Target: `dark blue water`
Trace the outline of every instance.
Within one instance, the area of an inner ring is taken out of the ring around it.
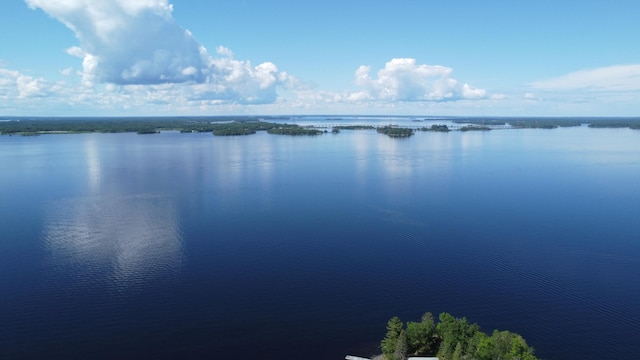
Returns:
[[[449,312],[480,324],[484,330],[507,329],[522,334],[543,359],[632,359],[640,352],[640,188],[640,132],[624,129],[590,129],[582,127],[551,130],[505,130],[482,133],[418,133],[409,139],[392,139],[372,131],[346,131],[314,137],[287,137],[262,133],[245,137],[214,137],[209,134],[163,133],[159,135],[116,134],[52,135],[33,137],[0,136],[0,358],[98,358],[343,359],[345,354],[374,355],[391,316],[417,321],[423,312]]]

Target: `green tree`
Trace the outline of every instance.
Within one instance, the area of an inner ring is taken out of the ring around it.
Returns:
[[[393,317],[388,321],[387,326],[387,332],[385,337],[382,341],[381,346],[385,359],[390,360],[396,360],[395,356],[398,345],[398,341],[403,330],[404,325],[402,321],[397,317]]]
[[[494,330],[492,337],[493,342],[494,354],[494,358],[497,360],[509,360],[508,354],[511,348],[512,338],[512,334],[508,331],[502,331]]]
[[[509,359],[518,360],[536,360],[535,351],[533,347],[528,346],[524,338],[518,334],[512,334],[511,347],[508,354]]]
[[[528,346],[525,341],[520,335],[506,331],[502,331],[494,330],[494,331],[491,337],[485,336],[479,343],[475,352],[475,356],[477,360],[536,360],[534,353],[534,349]]]
[[[456,346],[451,358],[453,360],[463,360],[464,358],[463,350],[463,346],[461,342],[457,342]]]
[[[465,356],[473,353],[475,349],[472,348],[475,343],[474,339],[479,331],[479,328],[477,324],[469,324],[466,318],[457,319],[448,313],[442,313],[438,316],[440,321],[437,326],[436,329],[442,340],[438,356],[447,359],[451,359],[459,344],[461,348],[461,355]]]
[[[406,332],[408,353],[414,355],[434,355],[437,351],[437,344],[436,327],[433,316],[429,311],[422,316],[422,322],[407,322]]]
[[[400,334],[397,340],[396,346],[393,359],[396,360],[406,360],[407,358],[407,341],[406,334],[404,330],[401,330]]]
[[[476,343],[475,358],[478,360],[493,360],[493,343],[492,338],[481,332],[477,335]]]

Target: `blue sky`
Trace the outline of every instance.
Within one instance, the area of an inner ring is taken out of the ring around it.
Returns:
[[[54,115],[59,116],[118,115],[323,114],[374,114],[512,116],[640,116],[640,1],[468,1],[446,0],[347,1],[325,0],[321,2],[237,0],[7,0],[0,16],[0,115]]]

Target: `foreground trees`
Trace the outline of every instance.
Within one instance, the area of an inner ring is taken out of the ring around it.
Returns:
[[[387,325],[387,334],[380,344],[386,360],[403,360],[410,356],[436,356],[441,360],[537,360],[533,350],[520,335],[506,331],[495,330],[491,336],[482,332],[477,324],[469,324],[466,318],[457,318],[447,313],[441,313],[437,325],[431,313],[424,313],[421,322],[407,322],[406,327],[400,319],[396,317],[390,319]]]

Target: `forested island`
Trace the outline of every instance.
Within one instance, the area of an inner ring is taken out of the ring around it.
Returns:
[[[344,130],[371,130],[375,129],[375,127],[371,125],[337,125],[339,126],[334,126],[333,129]]]
[[[408,137],[413,135],[413,130],[409,128],[398,127],[392,126],[383,126],[377,128],[376,131],[383,134],[387,135],[390,137]]]
[[[466,125],[468,126],[464,126],[459,129],[461,131],[487,131],[491,130],[491,128],[487,126],[473,125]]]
[[[404,360],[411,356],[436,356],[441,360],[537,360],[534,349],[527,344],[524,338],[518,334],[507,331],[494,330],[491,335],[482,332],[477,324],[468,322],[466,318],[456,318],[448,313],[441,313],[436,321],[431,313],[427,312],[422,317],[421,322],[408,322],[404,324],[398,317],[394,317],[387,322],[387,334],[381,342],[382,356],[378,357],[387,360]]]
[[[419,129],[422,131],[426,131],[443,132],[447,132],[451,131],[447,125],[443,125],[435,124],[428,127],[423,127]]]
[[[289,118],[273,117],[262,118],[246,117],[169,117],[165,118],[143,117],[93,118],[30,118],[0,119],[0,134],[29,136],[45,134],[74,133],[117,133],[132,132],[140,134],[156,134],[162,131],[178,131],[184,133],[198,133],[209,132],[216,136],[237,136],[254,134],[259,131],[265,131],[271,134],[282,135],[319,135],[327,132],[324,125],[310,126],[284,123],[280,122]],[[527,128],[552,129],[563,127],[588,126],[592,128],[621,128],[640,129],[640,118],[481,118],[446,118],[454,124],[453,129],[446,125],[440,124],[419,127],[413,126],[383,125],[377,126],[356,124],[334,125],[330,129],[335,135],[342,130],[375,130],[390,137],[401,138],[412,136],[416,131],[448,132],[453,130],[466,131],[486,131],[494,129],[523,129]]]

